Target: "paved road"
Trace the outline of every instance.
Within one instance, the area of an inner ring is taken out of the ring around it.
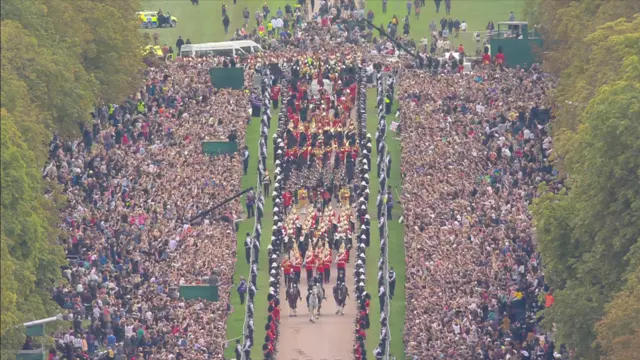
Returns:
[[[298,303],[298,317],[288,317],[289,310],[285,294],[286,288],[283,283],[280,288],[281,293],[280,298],[283,302],[280,329],[280,336],[278,340],[278,352],[276,356],[276,360],[349,360],[353,358],[354,326],[356,311],[355,300],[353,296],[353,258],[354,250],[351,251],[351,262],[347,264],[346,281],[351,298],[347,299],[344,315],[336,315],[335,312],[337,308],[333,299],[332,289],[335,284],[337,271],[335,267],[335,261],[332,265],[332,278],[330,284],[324,284],[327,298],[323,303],[320,318],[314,323],[309,322],[309,313],[306,307],[305,295],[306,287],[306,274],[303,270],[301,282],[301,288],[303,300]]]
[[[298,303],[297,316],[289,316],[289,306],[286,300],[286,287],[283,279],[280,288],[281,312],[280,334],[278,340],[278,348],[275,358],[279,360],[348,360],[353,359],[353,354],[356,308],[353,279],[355,250],[353,248],[350,253],[350,261],[347,265],[345,279],[350,296],[347,300],[343,316],[336,314],[337,307],[333,298],[332,289],[336,282],[337,274],[335,259],[337,252],[333,250],[333,258],[330,283],[325,285],[327,299],[323,301],[320,318],[313,323],[309,322],[309,313],[306,306],[306,271],[302,269],[300,290],[303,301]],[[308,0],[309,15],[314,12]],[[353,109],[351,116],[352,122],[355,118],[356,113]],[[337,211],[338,205],[333,200],[332,205]],[[300,214],[301,222],[306,215]],[[315,0],[317,8],[320,0]],[[357,244],[354,238],[352,244]]]

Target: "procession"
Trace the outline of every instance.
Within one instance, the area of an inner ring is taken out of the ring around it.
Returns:
[[[257,359],[272,360],[471,360],[634,359],[638,284],[634,203],[638,188],[631,179],[637,171],[637,121],[637,64],[638,5],[567,4],[546,0],[500,2],[349,0],[272,0],[263,2],[137,1],[117,5],[80,0],[72,5],[53,1],[32,6],[13,1],[3,5],[3,49],[13,61],[3,62],[3,170],[2,237],[3,261],[2,358],[63,360]],[[578,19],[596,19],[584,29],[565,31],[568,11]],[[69,11],[68,29],[49,18]]]

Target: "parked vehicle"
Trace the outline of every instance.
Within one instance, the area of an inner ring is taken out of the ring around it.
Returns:
[[[163,14],[159,14],[158,11],[141,11],[136,13],[136,17],[138,20],[141,28],[145,29],[169,27],[173,28],[177,26],[177,19],[175,16],[171,16],[170,13]]]
[[[202,57],[211,55],[224,56],[235,56],[248,55],[252,53],[257,53],[263,51],[262,47],[253,41],[243,40],[245,41],[229,41],[212,43],[194,44],[186,44],[181,47],[180,56]]]

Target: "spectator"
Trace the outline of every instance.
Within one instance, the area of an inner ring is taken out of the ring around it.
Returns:
[[[554,356],[554,344],[538,327],[535,314],[544,306],[553,304],[553,295],[548,293],[543,304],[537,300],[544,291],[544,279],[540,266],[540,256],[535,249],[534,233],[527,207],[535,197],[539,181],[547,181],[554,190],[562,186],[548,165],[547,157],[551,147],[548,127],[550,118],[545,96],[553,84],[540,76],[536,66],[530,71],[494,68],[487,64],[471,75],[427,77],[423,72],[408,71],[402,75],[400,100],[402,123],[404,192],[402,198],[406,228],[405,243],[407,258],[407,308],[405,334],[407,354],[418,359],[455,358],[517,358],[523,350],[533,359],[546,359]],[[549,139],[547,148],[542,147],[544,139]]]
[[[65,237],[63,244],[71,263],[62,270],[70,284],[54,290],[54,300],[74,314],[73,319],[88,319],[90,325],[57,336],[57,346],[66,356],[75,352],[93,354],[101,344],[109,346],[114,353],[133,355],[139,352],[148,352],[152,343],[158,357],[177,356],[176,348],[188,343],[201,344],[200,350],[190,346],[177,351],[184,358],[198,359],[208,352],[213,357],[223,356],[227,300],[222,295],[219,302],[188,301],[180,300],[178,290],[180,284],[199,283],[216,268],[220,293],[229,291],[234,261],[235,246],[233,226],[214,218],[203,219],[198,227],[188,223],[190,219],[235,193],[240,186],[240,158],[222,155],[214,159],[202,153],[200,140],[221,139],[235,128],[238,143],[244,144],[245,105],[249,98],[244,92],[212,89],[207,70],[213,66],[213,59],[182,58],[163,69],[150,68],[146,71],[147,82],[140,92],[119,106],[104,106],[96,109],[99,137],[86,128],[82,139],[67,146],[58,136],[50,160],[53,166],[44,175],[64,186],[69,205],[61,221],[61,232]],[[222,211],[232,213],[239,211],[241,203],[237,200],[224,206]],[[211,119],[225,119],[217,127]],[[167,328],[174,329],[167,336],[164,332]]]

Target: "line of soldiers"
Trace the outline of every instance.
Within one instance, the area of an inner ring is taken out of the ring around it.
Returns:
[[[388,241],[388,235],[385,223],[390,217],[387,216],[387,212],[392,210],[388,207],[383,207],[379,204],[377,204],[378,209],[377,214],[380,223],[379,232],[381,241],[380,246],[381,255],[378,267],[378,295],[381,317],[381,327],[380,340],[378,345],[373,352],[377,360],[383,359],[386,354],[389,336],[387,304],[387,298],[389,302],[393,293],[391,282],[392,271],[389,270],[387,249]],[[385,115],[390,112],[388,101],[389,97],[393,95],[394,81],[394,77],[384,77],[377,75],[377,89],[378,123],[376,135],[376,143],[378,150],[377,172],[379,179],[379,184],[381,189],[385,189],[387,184],[387,180],[390,175],[391,158],[387,153],[387,149],[385,140],[386,136],[386,119]],[[395,274],[393,274],[393,287],[395,287]],[[376,203],[380,203],[380,194]],[[387,198],[385,194],[384,199],[385,203]]]
[[[355,127],[349,121],[354,102],[354,95],[357,89],[354,76],[348,71],[343,70],[348,66],[336,66],[336,61],[325,59],[324,66],[318,58],[317,62],[311,59],[302,67],[317,69],[317,74],[312,71],[309,76],[318,79],[319,89],[316,96],[311,95],[307,85],[299,85],[293,82],[290,90],[293,96],[286,101],[287,117],[290,121],[281,134],[273,134],[274,152],[285,155],[281,165],[286,184],[292,185],[296,189],[303,185],[317,184],[318,176],[330,165],[335,170],[345,165],[345,178],[338,176],[338,184],[350,183],[353,179],[356,170],[355,163],[359,150],[357,144]],[[293,182],[289,181],[294,169],[299,171],[305,169],[314,171],[306,171]],[[331,79],[331,91],[325,88],[322,76]],[[326,184],[328,179],[323,179]],[[349,65],[348,68],[356,68]]]
[[[349,260],[349,251],[352,241],[353,225],[350,225],[350,220],[349,208],[338,216],[329,208],[324,214],[318,211],[307,217],[304,226],[300,221],[294,210],[287,219],[288,228],[294,228],[294,239],[285,240],[285,248],[290,245],[289,255],[284,258],[282,264],[285,275],[285,283],[292,280],[299,284],[301,277],[302,267],[306,270],[308,284],[313,278],[314,269],[324,284],[331,280],[331,266],[333,261],[332,250],[339,250],[336,259],[336,266],[338,273],[338,281],[344,281],[346,264]],[[333,242],[328,241],[333,238]]]
[[[300,75],[300,64],[298,60],[292,66],[283,63],[283,73],[291,73],[290,86],[283,84],[283,104],[286,110],[282,111],[277,131],[273,139],[274,148],[275,176],[273,193],[274,209],[274,222],[271,245],[268,249],[270,261],[269,318],[268,325],[276,322],[273,317],[278,297],[279,271],[278,267],[282,266],[288,282],[292,280],[299,282],[303,266],[307,272],[308,281],[312,278],[314,270],[318,273],[314,281],[321,283],[330,280],[331,273],[332,245],[340,244],[339,254],[336,260],[339,275],[344,279],[346,266],[348,259],[347,236],[340,237],[343,228],[350,229],[352,234],[355,227],[346,216],[338,221],[330,219],[332,210],[322,207],[307,217],[312,222],[304,228],[310,231],[302,232],[303,227],[293,209],[287,217],[288,210],[292,205],[292,194],[284,188],[295,171],[305,167],[300,165],[300,153],[295,159],[293,149],[299,147],[300,137],[305,138],[304,147],[311,146],[314,136],[309,133],[295,135],[293,130],[305,130],[305,126],[300,127],[300,123],[290,127],[289,122],[301,122],[311,129],[311,125],[317,126],[336,119],[346,120],[350,114],[349,95],[340,83],[350,84],[349,75],[340,74],[340,80],[334,82],[335,97],[331,102],[323,104],[317,102],[309,104],[309,92],[304,84],[298,82]],[[266,337],[263,347],[265,359],[273,359],[275,338]],[[306,204],[309,198],[306,188],[297,193],[298,203]],[[329,132],[326,144],[332,144],[335,139],[336,148],[340,140],[334,137],[334,131]],[[324,129],[322,139],[318,136],[315,146],[325,144]],[[285,251],[290,254],[281,264],[278,260]],[[351,135],[338,135],[346,145]],[[325,98],[330,93],[321,89],[319,99]],[[318,106],[319,110],[314,113],[310,105]],[[333,117],[324,115],[328,111],[333,110]],[[345,155],[345,164],[350,157],[354,164],[353,157]],[[359,141],[364,141],[363,131]],[[370,156],[366,166],[370,167]],[[369,140],[369,154],[372,148]],[[306,160],[303,151],[302,161]],[[342,121],[343,130],[346,123]],[[314,62],[308,59],[309,65]],[[339,153],[337,159],[341,161]],[[340,69],[339,65],[333,68]],[[323,72],[320,66],[319,73]],[[310,109],[312,115],[309,119]],[[337,76],[333,74],[335,81]]]
[[[365,346],[366,332],[370,325],[369,314],[370,295],[365,290],[366,249],[370,243],[370,219],[368,213],[369,185],[369,170],[371,166],[371,135],[366,133],[366,74],[363,66],[358,74],[359,91],[357,97],[356,109],[357,113],[356,120],[358,127],[358,140],[363,150],[360,158],[359,183],[355,190],[357,201],[357,216],[360,227],[357,238],[356,257],[354,276],[356,298],[358,302],[358,312],[356,320],[355,335],[354,357],[359,360],[366,359],[367,354]]]
[[[269,292],[267,296],[268,307],[267,323],[265,325],[266,332],[262,348],[264,359],[271,360],[275,356],[277,339],[279,334],[280,312],[280,305],[279,292],[280,280],[279,261],[282,245],[282,238],[275,227],[272,231],[271,242],[267,249],[269,261]],[[268,130],[271,118],[270,113],[265,111],[268,117],[263,117],[261,127],[260,153],[259,172],[259,182],[263,184],[265,179],[268,175],[266,171],[266,156],[267,152],[266,145]],[[273,80],[273,76],[269,76],[263,79],[262,89],[266,99],[265,104],[268,110],[272,105],[272,100],[269,86]],[[281,176],[276,176],[275,183],[275,188],[281,188],[283,180]],[[275,208],[276,201],[281,202],[281,194],[274,193],[273,199]],[[283,79],[283,85],[286,89],[286,85],[287,80]],[[287,96],[286,90],[283,93],[283,98]],[[249,359],[247,354],[244,359]]]
[[[247,291],[249,298],[246,309],[246,327],[243,331],[244,335],[242,346],[237,339],[235,353],[237,359],[243,358],[249,360],[254,340],[254,303],[257,289],[258,262],[260,247],[261,231],[261,221],[264,214],[264,197],[261,188],[257,190],[257,207],[258,211],[253,234],[247,232],[247,239],[245,244],[246,258],[250,266],[250,282]],[[278,334],[278,326],[280,318],[279,300],[276,295],[279,282],[277,272],[271,270],[271,275],[276,277],[270,279],[271,290],[268,296],[269,303],[268,308],[269,313],[265,327],[266,334],[263,349],[268,349],[264,352],[273,354],[275,342]],[[269,94],[262,86],[262,108],[265,112],[265,120],[262,124],[258,165],[258,177],[262,180],[267,176],[265,167],[267,154],[263,146],[267,139],[267,124],[271,119],[271,114],[267,111],[271,105]],[[265,83],[271,78],[268,68],[255,70],[262,73]],[[272,251],[271,244],[268,252]]]

